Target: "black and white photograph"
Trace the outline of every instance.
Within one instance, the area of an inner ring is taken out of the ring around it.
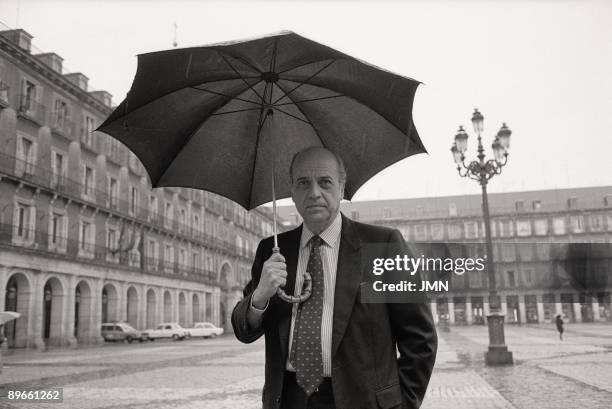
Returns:
[[[174,0],[3,0],[0,4],[0,408],[141,409],[609,409],[612,403],[612,3],[604,0],[431,0]]]

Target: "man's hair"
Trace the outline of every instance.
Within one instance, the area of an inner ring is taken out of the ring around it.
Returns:
[[[339,177],[340,182],[344,183],[346,180],[346,170],[342,158],[337,154],[333,151],[327,148],[323,147],[308,147],[294,154],[291,161],[289,170],[290,178],[291,183],[293,183],[293,171],[294,165],[298,157],[305,153],[315,150],[324,150],[328,152],[335,158],[337,165]]]

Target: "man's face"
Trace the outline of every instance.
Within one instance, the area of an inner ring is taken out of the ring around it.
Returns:
[[[323,150],[315,150],[304,153],[297,158],[293,168],[292,199],[305,224],[312,232],[317,234],[329,226],[339,211],[340,202],[344,193],[344,182],[340,181],[339,169],[336,160],[332,154]]]

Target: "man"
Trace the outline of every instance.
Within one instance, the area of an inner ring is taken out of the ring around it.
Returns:
[[[273,252],[273,238],[268,238],[259,243],[252,269],[252,279],[244,290],[244,298],[236,306],[231,317],[236,336],[242,342],[251,343],[265,333],[266,364],[262,406],[266,409],[336,408],[341,409],[402,408],[418,408],[424,396],[434,363],[437,347],[437,338],[429,306],[422,303],[361,303],[360,289],[367,266],[363,265],[362,248],[373,242],[388,248],[406,248],[399,231],[351,221],[339,212],[346,176],[343,163],[338,156],[323,148],[309,148],[294,156],[290,169],[293,201],[304,222],[301,227],[278,235],[279,252]],[[303,275],[306,270],[312,275],[312,296],[299,306],[285,302],[276,295],[278,287],[285,288],[288,294],[301,294]]]

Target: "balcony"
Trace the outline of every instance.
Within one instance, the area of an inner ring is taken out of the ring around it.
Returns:
[[[74,123],[68,119],[55,113],[54,113],[53,117],[54,119],[51,125],[51,130],[56,133],[67,138],[72,138],[74,130]]]
[[[33,164],[10,155],[0,152],[0,174],[8,175],[15,178],[19,181],[26,181],[38,188],[42,188],[65,196],[78,203],[88,203],[112,211],[127,215],[130,204],[128,200],[122,200],[105,192],[83,184],[78,181]],[[179,222],[173,218],[167,218],[158,212],[150,213],[149,208],[138,206],[134,217],[143,222],[147,222],[152,226],[158,229],[163,229],[204,246],[217,249],[239,257],[252,258],[252,254],[246,254],[233,243],[221,239],[217,236],[207,233],[192,225],[185,224],[180,227],[183,232],[179,233]],[[107,256],[103,255],[102,260]]]
[[[9,106],[9,93],[10,87],[5,83],[1,81],[0,82],[0,106],[1,108],[5,108]]]
[[[25,94],[22,94],[18,96],[20,102],[18,112],[21,116],[34,122],[40,126],[45,124],[46,113],[46,109],[43,105],[36,101],[29,95]]]
[[[163,260],[153,257],[145,257],[145,262],[141,266],[140,259],[130,252],[113,253],[105,246],[99,246],[92,243],[84,243],[74,239],[61,238],[56,244],[51,243],[48,232],[38,229],[20,229],[14,224],[0,223],[0,247],[8,247],[25,254],[31,254],[71,261],[105,266],[132,271],[138,271],[142,273],[161,277],[176,278],[199,283],[212,284],[215,275],[212,271],[185,266],[170,262],[163,262],[164,268],[160,268]]]

